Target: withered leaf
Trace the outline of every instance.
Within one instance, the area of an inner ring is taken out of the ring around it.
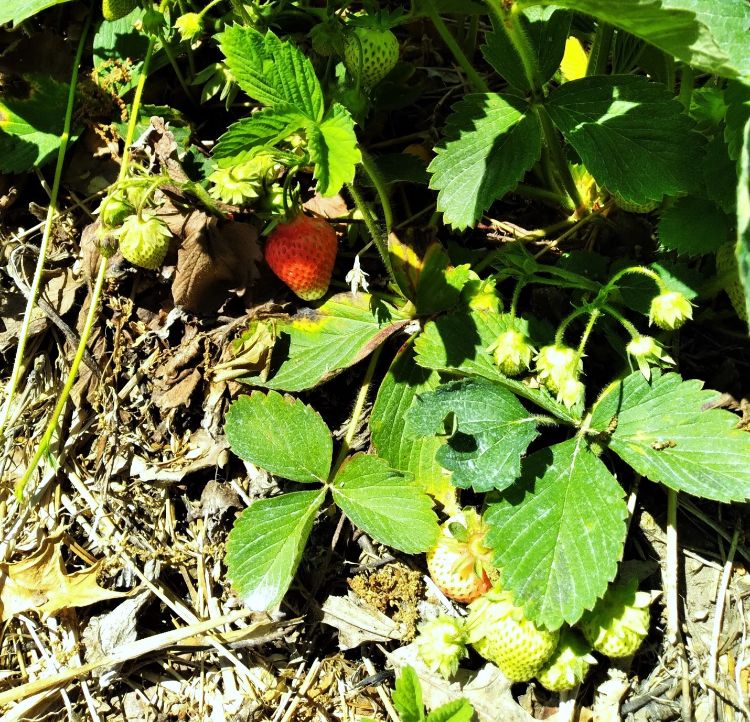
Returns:
[[[62,609],[85,606],[110,598],[126,596],[126,593],[104,589],[97,584],[98,563],[88,569],[70,574],[66,571],[62,556],[62,549],[59,539],[48,539],[37,554],[12,564],[0,564],[0,621],[6,621],[20,613],[33,610],[46,617]]]
[[[262,257],[258,240],[258,231],[252,224],[229,221],[221,221],[198,210],[191,212],[179,231],[182,239],[179,247],[176,273],[172,285],[172,293],[175,304],[196,313],[207,313],[215,311],[224,303],[231,291],[241,296],[258,276],[257,263]]]

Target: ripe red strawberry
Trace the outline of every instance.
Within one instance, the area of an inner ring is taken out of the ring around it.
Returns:
[[[474,509],[468,508],[450,518],[442,527],[442,532],[436,544],[427,554],[427,564],[430,575],[436,585],[446,596],[460,602],[468,603],[479,597],[491,587],[491,582],[486,570],[491,568],[492,551],[483,543],[487,529],[479,515]]]
[[[397,39],[390,29],[379,27],[353,27],[345,37],[344,54],[344,63],[347,69],[355,78],[359,77],[362,83],[368,87],[372,87],[382,80],[397,64],[399,55],[399,45]]]
[[[324,219],[301,214],[289,222],[278,225],[269,236],[265,248],[265,259],[272,270],[301,300],[312,301],[321,298],[327,292],[337,252],[337,241],[334,229]]]

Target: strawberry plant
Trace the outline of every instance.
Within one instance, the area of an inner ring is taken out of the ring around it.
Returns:
[[[750,500],[750,434],[703,366],[706,348],[746,342],[750,294],[750,7],[745,0],[525,0],[374,2],[211,2],[195,8],[175,1],[105,0],[87,16],[70,82],[35,71],[0,99],[0,172],[18,175],[58,158],[44,233],[0,421],[2,431],[13,418],[11,405],[26,368],[24,349],[40,289],[68,144],[106,141],[120,169],[97,178],[90,249],[90,297],[78,324],[79,348],[33,456],[14,485],[19,501],[51,449],[114,266],[150,295],[182,271],[203,297],[202,279],[215,271],[220,298],[205,314],[171,295],[161,309],[168,326],[155,332],[143,319],[160,318],[149,306],[132,325],[164,341],[175,318],[236,316],[222,343],[244,329],[214,360],[205,352],[206,377],[228,385],[205,395],[235,458],[276,478],[272,493],[251,494],[226,539],[226,576],[242,604],[252,611],[274,612],[293,589],[302,558],[323,539],[333,514],[342,529],[384,546],[427,574],[440,594],[467,609],[421,623],[415,650],[428,669],[449,680],[484,657],[515,682],[535,678],[552,693],[575,690],[601,655],[622,660],[636,654],[655,625],[652,597],[627,571],[630,523],[642,494],[665,502],[671,546],[680,500],[690,496],[718,505]],[[473,710],[462,700],[425,716],[415,672],[406,667],[393,700],[403,720],[469,720]],[[675,645],[680,633],[675,555],[669,555],[665,586],[667,638]],[[11,0],[0,12],[0,23],[21,24],[63,1]],[[237,223],[247,232],[236,256],[221,257],[217,235]],[[78,69],[92,27],[92,90],[79,88]],[[160,72],[165,106],[144,105],[147,82]],[[86,115],[94,97],[107,109],[95,121]],[[243,283],[231,284],[248,258]]]

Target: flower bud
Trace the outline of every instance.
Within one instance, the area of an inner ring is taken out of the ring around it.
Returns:
[[[195,12],[191,12],[182,15],[176,19],[174,26],[178,31],[182,40],[192,40],[202,32],[203,28],[203,21],[201,15]]]
[[[650,322],[663,329],[667,330],[671,330],[679,328],[688,320],[692,320],[692,305],[688,299],[680,292],[669,292],[663,293],[653,298],[651,304],[649,316]]]
[[[525,335],[517,330],[511,329],[499,335],[495,341],[488,350],[493,356],[495,362],[502,373],[508,376],[515,376],[530,368],[532,356],[535,350],[531,345]]]
[[[420,633],[415,642],[418,655],[430,670],[438,673],[446,679],[453,677],[458,669],[460,659],[469,655],[466,648],[466,633],[462,619],[443,615],[420,625],[419,629]]]
[[[570,379],[576,380],[582,368],[582,364],[575,350],[561,344],[554,344],[541,348],[535,360],[535,366],[539,379],[550,391],[558,393],[563,385]]]
[[[674,364],[674,360],[668,355],[664,351],[660,344],[652,337],[643,335],[632,337],[626,348],[627,353],[634,358],[641,372],[648,381],[650,378],[650,365],[654,365],[660,367],[665,365]]]

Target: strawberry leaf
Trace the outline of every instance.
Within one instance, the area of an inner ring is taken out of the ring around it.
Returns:
[[[500,333],[507,330],[507,324],[500,314],[489,312],[461,310],[447,314],[427,323],[415,343],[416,363],[425,368],[483,378],[496,382],[518,395],[531,401],[548,412],[569,423],[575,423],[578,419],[570,410],[555,401],[544,388],[533,389],[520,381],[505,376],[499,370],[487,350]]]
[[[68,2],[70,0],[5,0],[0,8],[0,26],[13,21],[14,27],[18,26],[25,20],[48,8]]]
[[[402,670],[401,674],[396,681],[395,688],[392,697],[394,706],[398,712],[402,722],[422,722],[424,718],[424,708],[420,683],[415,670],[409,666],[405,666]]]
[[[599,458],[578,437],[537,452],[524,461],[522,478],[517,484],[503,492],[500,501],[489,506],[485,519],[490,528],[486,542],[496,551],[495,564],[502,570],[502,582],[532,621],[554,631],[565,623],[574,624],[586,610],[591,609],[615,576],[625,540],[627,510],[621,487]]]
[[[295,111],[316,122],[322,119],[324,111],[324,96],[311,62],[296,46],[289,42],[281,40],[269,30],[265,35],[250,27],[234,25],[227,28],[218,38],[228,66],[240,87],[253,99],[284,112]]]
[[[690,131],[694,123],[682,112],[682,107],[665,87],[640,76],[620,75],[588,77],[566,83],[550,94],[546,107],[552,119],[600,185],[631,203],[640,204],[662,199],[664,195],[677,195],[690,191],[696,184],[702,149],[702,137]]]
[[[527,113],[529,107],[525,100],[514,96],[490,93],[469,95],[453,107],[453,112],[447,122],[444,141],[435,150],[436,156],[427,170],[432,174],[430,187],[438,191],[438,209],[444,213],[444,221],[458,230],[473,225],[496,199],[500,198],[513,189],[538,159],[541,151],[541,136],[539,124],[535,116]]]
[[[730,223],[726,214],[710,201],[695,196],[688,196],[679,199],[662,213],[658,224],[657,233],[662,249],[688,256],[699,256],[715,251],[729,240]]]
[[[440,243],[432,243],[425,253],[417,282],[415,305],[419,316],[429,316],[455,307],[458,302],[463,288],[469,280],[470,265],[452,266],[447,253]]]
[[[246,152],[257,146],[274,145],[306,125],[307,121],[306,117],[294,111],[285,111],[268,108],[232,124],[227,131],[222,135],[213,151],[213,158],[219,160],[219,166],[230,166],[244,161]]]
[[[609,448],[640,473],[653,481],[693,495],[725,502],[750,498],[750,434],[737,429],[738,417],[728,411],[709,407],[718,397],[718,392],[702,389],[702,382],[695,380],[684,381],[677,373],[660,374],[655,372],[650,383],[637,371],[609,387],[595,407],[592,419],[592,429],[611,433]]]
[[[335,103],[320,123],[311,123],[307,125],[308,150],[315,167],[314,176],[317,180],[317,190],[324,197],[336,195],[344,184],[353,182],[356,165],[361,161],[361,157],[354,128],[354,122],[348,110],[342,105]]]
[[[391,467],[411,474],[418,485],[429,494],[446,505],[450,505],[453,491],[449,476],[435,459],[435,455],[442,444],[441,440],[433,436],[416,439],[407,438],[404,434],[405,414],[412,405],[417,394],[436,388],[439,383],[438,373],[418,367],[414,361],[414,350],[411,344],[399,352],[381,384],[370,417],[371,440],[380,457],[386,460]]]
[[[330,470],[332,454],[332,439],[329,429],[319,414],[300,400],[274,392],[254,391],[250,396],[241,396],[231,405],[227,417],[225,430],[232,451],[244,460],[261,467],[275,475],[298,482],[326,482]]]
[[[594,16],[600,20],[625,30],[687,63],[708,71],[729,77],[750,74],[750,46],[747,42],[747,29],[750,24],[750,6],[743,0],[642,0],[523,0],[518,6],[554,5]]]
[[[447,703],[433,710],[426,718],[426,722],[470,722],[474,717],[474,710],[470,703],[465,699],[458,699]]]
[[[277,606],[286,592],[295,574],[316,515],[326,496],[325,490],[290,493],[256,501],[239,516],[228,538],[226,560],[228,577],[244,603],[250,610],[265,611]]]
[[[563,56],[571,22],[571,13],[554,8],[530,8],[520,15],[522,28],[531,42],[541,81],[547,83],[558,69]],[[497,27],[493,18],[493,32],[486,35],[486,43],[482,48],[482,54],[495,70],[513,86],[526,92],[530,89],[520,56],[503,29]]]
[[[48,162],[60,146],[69,89],[69,85],[55,80],[51,77],[39,74],[26,74],[24,78],[24,93],[17,96],[7,91],[0,98],[0,172],[19,173]]]
[[[270,378],[264,379],[260,375],[239,379],[252,385],[288,391],[298,391],[312,388],[332,378],[344,369],[363,359],[393,333],[408,323],[408,318],[396,308],[374,296],[359,293],[356,297],[347,293],[334,295],[316,310],[304,309],[294,317],[276,320],[277,341],[273,351]]]
[[[375,456],[359,453],[346,460],[336,475],[332,487],[334,501],[357,527],[364,531],[377,541],[404,552],[413,554],[426,551],[436,542],[439,532],[437,517],[432,508],[433,502],[413,480],[402,473],[390,468],[385,460]]]
[[[447,443],[438,449],[436,459],[442,466],[453,472],[452,483],[459,488],[472,488],[478,492],[504,489],[514,482],[520,473],[521,459],[531,441],[538,435],[536,419],[525,410],[513,393],[499,385],[483,379],[468,379],[450,383],[418,396],[416,402],[407,413],[404,433],[408,436],[430,436],[443,432],[445,420],[452,417],[454,430]]]

